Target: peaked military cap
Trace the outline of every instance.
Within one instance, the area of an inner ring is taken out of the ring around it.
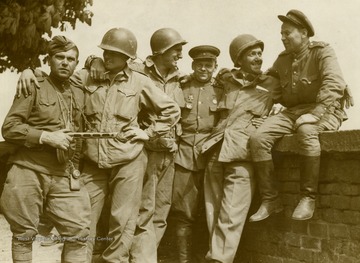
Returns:
[[[315,35],[314,29],[310,21],[305,15],[305,14],[298,10],[294,9],[292,9],[285,15],[287,16],[281,15],[279,15],[278,18],[283,22],[289,22],[296,25],[307,29],[308,31],[308,36],[311,37]]]
[[[190,57],[194,60],[199,59],[215,59],[219,56],[220,52],[220,50],[216,47],[209,45],[199,45],[201,46],[197,46],[190,49],[188,53]]]

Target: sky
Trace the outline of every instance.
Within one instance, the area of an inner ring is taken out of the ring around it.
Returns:
[[[357,74],[360,74],[360,17],[357,12],[360,8],[360,0],[255,0],[128,0],[93,0],[94,4],[89,8],[94,14],[91,26],[78,22],[75,32],[69,27],[64,33],[54,29],[53,35],[60,34],[72,39],[78,46],[80,50],[80,58],[78,69],[82,67],[87,56],[93,54],[102,56],[102,50],[98,47],[104,34],[110,29],[116,27],[125,27],[134,33],[138,41],[138,57],[143,60],[151,53],[150,44],[150,38],[153,32],[160,28],[169,27],[176,29],[189,44],[183,45],[183,59],[179,61],[178,66],[183,73],[191,73],[191,60],[187,53],[191,47],[204,44],[213,45],[220,49],[221,53],[218,59],[219,68],[229,68],[233,67],[228,51],[230,42],[239,34],[251,34],[266,43],[263,55],[263,70],[269,68],[283,49],[280,32],[281,22],[276,16],[284,15],[291,9],[298,9],[305,13],[312,23],[315,29],[315,36],[310,40],[327,42],[334,48],[346,82],[351,88],[356,105],[347,111],[349,119],[343,123],[341,130],[360,129],[360,119],[358,115],[360,108],[360,81]],[[2,122],[11,105],[15,91],[18,75],[9,71],[0,74],[0,124]],[[44,70],[48,71],[47,66],[43,66]]]

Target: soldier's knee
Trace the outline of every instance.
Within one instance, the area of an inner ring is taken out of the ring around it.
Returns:
[[[311,137],[315,135],[317,135],[320,133],[317,130],[315,125],[308,124],[304,124],[304,125],[299,126],[296,132],[299,138],[300,137],[306,137],[310,136]]]

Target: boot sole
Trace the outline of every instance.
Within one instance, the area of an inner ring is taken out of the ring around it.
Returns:
[[[282,212],[284,208],[282,207],[280,208],[278,208],[272,212],[267,215],[267,216],[260,219],[251,219],[251,217],[249,218],[249,222],[258,222],[266,219],[271,216],[271,215],[277,213],[275,214]]]
[[[295,220],[302,221],[310,219],[314,216],[312,215],[309,217],[303,218],[299,218],[292,216],[292,219]]]

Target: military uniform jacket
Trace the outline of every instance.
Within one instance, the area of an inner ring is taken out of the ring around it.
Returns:
[[[274,99],[286,107],[291,111],[300,111],[300,115],[306,113],[310,113],[320,118],[327,112],[335,112],[341,121],[343,113],[340,107],[340,99],[342,98],[346,85],[343,79],[341,70],[338,63],[334,50],[328,44],[321,42],[312,42],[307,45],[297,54],[289,53],[285,51],[280,54],[268,73],[275,76],[280,80],[281,85],[274,92]]]
[[[256,127],[252,125],[251,120],[255,117],[261,117],[267,115],[271,109],[273,104],[272,91],[279,84],[277,79],[266,75],[259,75],[252,79],[246,80],[239,71],[233,70],[231,74],[224,80],[224,91],[223,96],[218,105],[218,109],[220,112],[220,120],[202,147],[203,152],[208,150],[217,143],[222,143],[218,160],[222,162],[228,162],[246,160],[251,160],[251,156],[249,146],[249,137]]]
[[[69,107],[71,103],[72,122],[72,131],[79,131],[81,127],[81,112],[83,108],[84,95],[82,90],[74,87],[68,82],[62,86],[50,77],[38,77],[40,88],[31,87],[31,94],[27,97],[22,96],[18,98],[15,98],[12,106],[4,121],[2,128],[2,133],[5,140],[21,146],[12,158],[12,162],[42,173],[63,176],[67,164],[60,164],[57,159],[56,149],[47,145],[43,145],[39,143],[40,137],[43,131],[53,132],[65,128],[63,114],[68,114],[64,108],[60,106],[60,99],[64,99]]]
[[[91,78],[88,70],[84,69],[74,74],[71,79],[74,84],[85,89],[85,115],[89,124],[88,131],[101,132],[120,132],[126,127],[139,127],[138,122],[138,115],[141,110],[145,110],[158,116],[157,121],[146,130],[150,137],[160,134],[168,132],[179,119],[180,114],[180,110],[176,103],[165,94],[159,90],[147,76],[143,74],[126,67],[123,71],[119,72],[111,82],[109,77],[102,81],[95,81]],[[115,138],[111,139],[96,139],[86,140],[84,153],[85,157],[97,163],[100,168],[110,168],[120,164],[126,163],[132,160],[142,151],[144,142],[140,141],[130,142],[122,142]]]
[[[189,170],[196,171],[205,168],[205,159],[200,155],[202,144],[210,134],[213,128],[217,123],[219,115],[217,111],[217,106],[222,94],[222,89],[218,88],[213,85],[213,80],[205,84],[192,79],[192,80],[184,84],[182,88],[183,96],[185,100],[185,106],[181,110],[181,118],[180,122],[182,127],[182,135],[180,136],[179,147],[175,160],[175,163]]]
[[[152,80],[156,87],[176,102],[179,107],[184,107],[185,103],[179,81],[180,72],[176,69],[170,72],[166,78],[162,77],[152,59],[152,56],[148,56],[143,64],[137,63],[131,63],[129,68],[131,68],[144,73]],[[164,145],[163,141],[160,137],[159,139],[147,141],[145,145],[148,150],[155,151],[168,151],[170,146]],[[140,115],[140,122],[144,127],[148,127],[150,125],[155,122],[158,117],[152,113],[146,111],[142,111]],[[163,137],[170,138],[176,141],[177,135],[181,135],[181,127],[179,123],[177,123],[174,128],[169,131],[168,133],[163,135]]]

